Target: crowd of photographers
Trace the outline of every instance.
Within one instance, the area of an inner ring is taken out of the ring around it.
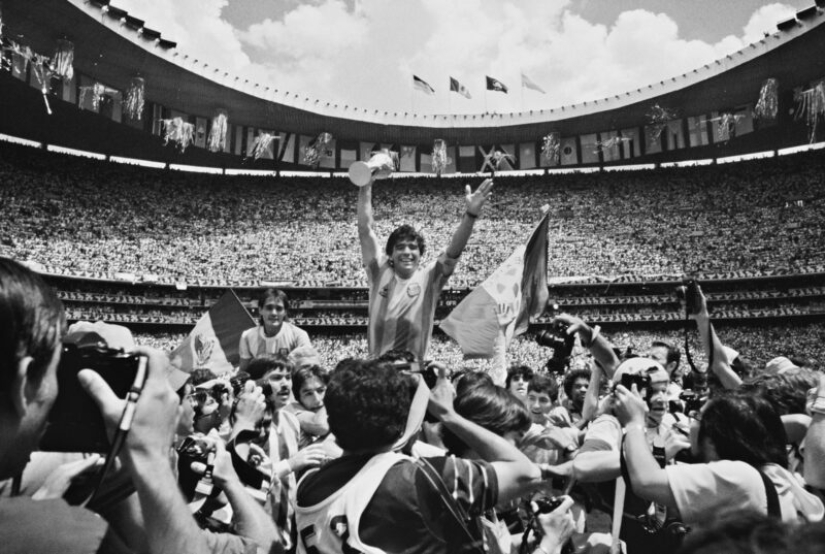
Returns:
[[[273,355],[257,355],[221,376],[201,368],[186,374],[171,365],[163,351],[136,343],[126,328],[102,324],[75,324],[67,330],[63,308],[53,291],[33,273],[16,263],[0,258],[0,479],[0,533],[4,552],[442,552],[503,553],[616,552],[620,538],[627,553],[751,551],[803,553],[824,545],[825,375],[807,359],[815,353],[758,352],[730,331],[717,335],[700,288],[690,281],[681,290],[697,339],[688,358],[676,336],[612,336],[578,318],[560,313],[539,339],[508,352],[507,380],[495,383],[485,368],[442,357],[443,347],[436,341],[426,362],[400,350],[369,360],[358,337],[341,337]],[[104,420],[82,419],[79,398],[92,398],[91,415],[101,413]],[[118,383],[110,368],[131,369],[135,383]],[[59,452],[36,452],[38,444]],[[79,391],[68,398],[67,382]]]
[[[0,255],[37,262],[49,273],[105,278],[115,277],[223,285],[289,282],[304,285],[365,286],[365,280],[357,250],[341,247],[354,237],[354,189],[345,178],[271,178],[216,176],[140,168],[65,156],[4,144],[0,166]],[[495,195],[450,285],[459,288],[479,284],[524,241],[538,219],[540,204],[549,203],[551,214],[550,276],[562,278],[651,278],[697,272],[738,276],[822,270],[825,265],[822,161],[817,152],[720,166],[613,173],[514,177],[497,176]],[[427,229],[431,237],[450,237],[451,223],[462,210],[455,192],[464,186],[463,179],[401,178],[379,183],[375,188],[379,235],[385,235],[402,221]]]

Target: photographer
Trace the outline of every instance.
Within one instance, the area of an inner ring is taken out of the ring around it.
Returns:
[[[167,381],[168,359],[160,351],[140,347],[135,352],[148,358],[147,378],[136,404],[135,415],[120,457],[136,488],[143,519],[143,536],[135,536],[134,522],[112,521],[110,526],[87,509],[70,506],[60,499],[39,501],[19,497],[0,500],[0,541],[6,554],[20,552],[129,552],[131,545],[154,552],[245,552],[256,548],[255,544],[236,536],[204,534],[195,524],[178,489],[169,458],[180,402]],[[22,471],[43,434],[49,412],[57,396],[57,370],[61,355],[61,341],[65,328],[63,306],[54,293],[37,275],[15,262],[0,258],[0,436],[0,478],[11,478]],[[116,397],[102,377],[93,370],[83,370],[78,376],[82,385],[97,403],[111,432],[118,424],[127,402]]]
[[[705,405],[698,420],[694,420],[690,435],[690,446],[694,456],[705,463],[660,466],[644,444],[647,407],[634,386],[631,390],[619,385],[616,390],[615,410],[619,419],[627,429],[623,451],[627,464],[628,487],[641,497],[663,505],[676,514],[688,525],[710,523],[720,509],[755,509],[787,521],[820,521],[825,513],[822,502],[814,495],[806,491],[797,477],[787,470],[786,439],[781,419],[769,402],[760,396],[742,393],[728,393],[714,398]]]

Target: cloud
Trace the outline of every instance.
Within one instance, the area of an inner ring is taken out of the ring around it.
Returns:
[[[400,2],[373,0],[319,0],[279,3],[246,28],[235,28],[221,15],[230,0],[120,0],[118,4],[180,44],[178,50],[266,85],[331,102],[386,112],[413,110],[420,113],[472,113],[554,107],[613,96],[693,70],[762,38],[762,30],[773,31],[776,23],[794,12],[792,7],[778,3],[759,7],[744,28],[714,43],[681,38],[678,23],[668,15],[640,9],[622,12],[611,25],[593,23],[574,13],[574,0],[463,0],[457,3],[440,0],[407,0]],[[510,94],[485,93],[484,75],[496,76],[510,87]],[[424,78],[439,92],[433,97],[412,92],[412,73]],[[448,92],[448,76],[457,77],[474,95],[470,101]],[[547,91],[547,96],[519,89],[522,70]]]

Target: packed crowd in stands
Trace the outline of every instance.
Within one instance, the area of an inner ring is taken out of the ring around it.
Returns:
[[[761,367],[770,359],[779,355],[804,361],[808,367],[825,370],[825,344],[821,339],[821,324],[772,324],[724,326],[716,329],[724,343],[738,351],[756,367]],[[325,367],[334,367],[338,360],[348,357],[363,357],[367,355],[367,343],[365,333],[322,333],[312,332],[311,339]],[[607,333],[613,343],[623,352],[643,352],[654,342],[658,341],[676,345],[683,349],[684,332],[679,330],[634,329]],[[536,343],[534,335],[528,334],[513,341],[507,353],[508,361],[515,364],[524,364],[536,369],[544,367],[552,351]],[[442,334],[436,333],[431,344],[431,358],[443,361],[453,367],[464,367],[488,370],[491,362],[484,360],[464,360],[460,349],[456,342]],[[187,333],[138,333],[134,336],[138,342],[169,352],[181,344]],[[697,364],[706,364],[707,361],[694,328],[690,327],[688,334],[691,354]]]
[[[366,282],[354,241],[356,190],[346,179],[272,178],[203,175],[147,169],[63,156],[12,145],[0,145],[3,153],[0,165],[0,255],[36,263],[44,272],[97,278],[230,285],[283,281],[300,285],[364,286]],[[515,177],[497,176],[493,197],[466,250],[450,285],[457,288],[475,285],[491,274],[529,234],[544,204],[549,204],[552,219],[549,270],[550,278],[614,280],[672,278],[686,273],[737,276],[825,271],[825,188],[822,157],[816,152],[772,159],[704,167],[611,173]],[[425,230],[429,245],[425,261],[445,246],[461,213],[464,179],[408,178],[377,182],[374,202],[379,236],[403,221]]]

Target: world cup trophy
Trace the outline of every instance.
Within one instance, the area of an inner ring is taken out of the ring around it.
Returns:
[[[358,187],[362,187],[370,183],[372,179],[384,179],[390,176],[396,168],[396,162],[391,153],[387,150],[383,150],[378,152],[374,152],[368,162],[356,161],[349,167],[348,174],[350,181]]]

